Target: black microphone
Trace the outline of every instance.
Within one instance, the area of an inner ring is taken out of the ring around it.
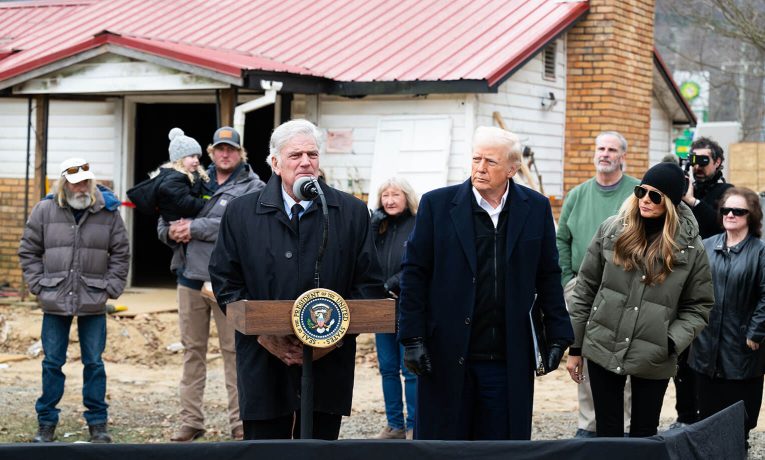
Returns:
[[[297,178],[293,185],[293,193],[298,200],[303,201],[313,200],[315,198],[319,195],[318,184],[315,178],[311,177],[304,177]]]

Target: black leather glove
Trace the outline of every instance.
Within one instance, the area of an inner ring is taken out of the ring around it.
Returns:
[[[548,373],[553,371],[558,368],[564,352],[565,347],[564,347],[557,343],[553,343],[550,347],[548,355],[548,361],[547,363]]]
[[[417,375],[429,374],[432,371],[430,358],[425,345],[423,337],[416,337],[403,340],[402,343],[405,349],[404,352],[404,363],[407,369]]]
[[[384,289],[385,287],[386,292],[391,292],[397,296],[400,294],[399,277],[397,273],[388,279],[384,284]]]
[[[371,215],[370,221],[372,225],[380,225],[378,224],[384,220],[384,219],[388,217],[386,213],[380,209],[376,209]]]

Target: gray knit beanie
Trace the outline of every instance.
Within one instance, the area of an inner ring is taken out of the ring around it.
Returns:
[[[201,145],[194,139],[184,135],[184,131],[176,127],[171,129],[168,135],[170,140],[169,151],[170,160],[174,162],[188,156],[202,154]]]

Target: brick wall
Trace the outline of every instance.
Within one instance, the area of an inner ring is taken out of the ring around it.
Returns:
[[[567,33],[567,93],[564,168],[564,192],[595,175],[593,161],[594,139],[600,131],[613,130],[621,132],[628,140],[627,173],[639,178],[648,167],[650,121],[652,92],[654,0],[590,0],[590,13]]]
[[[20,288],[22,280],[22,275],[17,254],[19,244],[25,224],[24,203],[24,178],[0,178],[0,227],[3,231],[0,231],[0,284],[9,282],[13,288]],[[35,204],[39,201],[38,196],[39,186],[35,185],[34,180],[30,180],[29,207],[27,212],[30,213]],[[112,181],[97,181],[102,184],[112,188]]]
[[[21,286],[21,271],[16,253],[23,230],[25,221],[24,208],[24,178],[0,178],[0,222],[2,222],[2,232],[0,232],[0,283],[10,283],[15,289]],[[36,188],[32,179],[30,183],[29,213],[37,201]]]

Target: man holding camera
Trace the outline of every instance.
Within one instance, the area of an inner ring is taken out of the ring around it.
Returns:
[[[698,223],[700,236],[704,239],[719,233],[723,231],[718,213],[719,202],[725,191],[734,185],[725,182],[722,171],[722,166],[724,159],[723,150],[718,143],[709,138],[701,137],[693,142],[690,149],[691,153],[689,159],[692,168],[694,182],[689,185],[686,193],[682,200],[691,208]]]
[[[700,137],[691,144],[690,153],[688,161],[693,173],[693,182],[689,182],[687,191],[682,199],[691,209],[698,223],[700,236],[704,239],[724,231],[721,222],[719,214],[719,202],[726,190],[734,185],[725,182],[722,170],[724,158],[723,150],[718,143],[709,138]],[[698,421],[697,406],[695,400],[695,391],[693,377],[693,372],[687,364],[688,350],[685,350],[678,358],[678,370],[675,377],[677,421],[669,428],[678,428]]]

